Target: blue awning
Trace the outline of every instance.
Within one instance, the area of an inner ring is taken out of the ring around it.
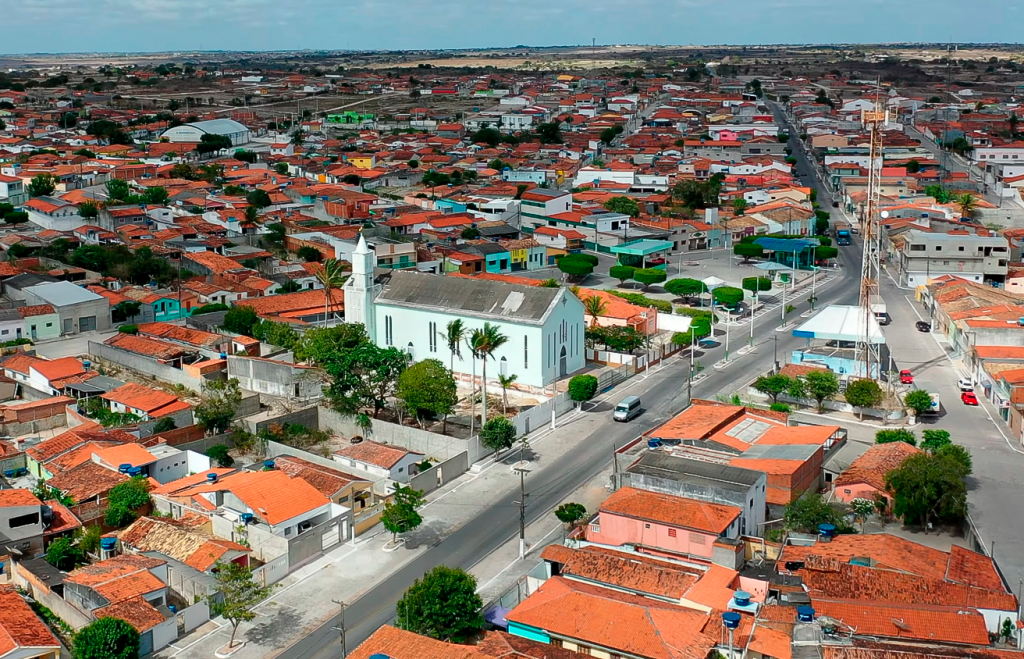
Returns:
[[[767,251],[778,252],[799,252],[809,247],[816,247],[821,245],[817,239],[787,239],[768,237],[759,237],[753,241]]]

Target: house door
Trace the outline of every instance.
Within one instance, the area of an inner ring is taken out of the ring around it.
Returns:
[[[89,317],[84,317],[80,318],[80,331],[84,332],[87,331],[91,331],[96,329],[96,316],[91,316]]]
[[[63,324],[63,332],[66,334],[71,334],[73,331],[73,319],[67,318],[69,319],[64,319]]]
[[[559,371],[560,377],[564,377],[567,373],[567,354],[565,346],[562,346],[560,354],[559,363]]]
[[[36,325],[32,325],[30,328],[31,339],[35,340],[37,337],[37,329]]]

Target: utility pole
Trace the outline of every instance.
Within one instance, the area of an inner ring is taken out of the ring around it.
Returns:
[[[527,496],[525,489],[525,476],[529,471],[525,466],[524,453],[526,446],[526,442],[522,441],[520,445],[520,459],[514,469],[520,476],[520,489],[521,493],[520,500],[516,502],[519,506],[520,527],[519,544],[519,559],[525,559],[525,511]]]
[[[343,601],[333,600],[331,601],[340,607],[340,619],[337,627],[331,628],[339,632],[341,647],[341,655],[342,659],[347,656],[346,628],[345,625],[345,611],[346,605]]]
[[[773,338],[774,338],[774,359],[773,357],[774,369],[773,374],[778,373],[779,369],[779,365],[777,353],[778,336],[776,333]]]

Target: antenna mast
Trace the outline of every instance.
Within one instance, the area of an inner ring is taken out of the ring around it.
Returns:
[[[881,175],[883,160],[883,128],[888,124],[889,116],[887,107],[879,103],[877,86],[874,111],[862,111],[862,125],[869,130],[870,138],[867,202],[862,224],[863,244],[862,271],[859,305],[863,310],[863,334],[859,357],[863,365],[862,377],[877,379],[881,372],[881,357],[879,347],[871,341],[875,325],[872,306],[880,295],[880,230],[878,226],[878,218],[880,202]]]

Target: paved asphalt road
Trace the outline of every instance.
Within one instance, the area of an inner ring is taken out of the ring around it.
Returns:
[[[602,430],[579,442],[579,450],[564,462],[534,472],[527,480],[528,501],[527,524],[546,514],[610,463],[613,448],[664,422],[685,407],[688,360],[678,359],[653,370],[649,378],[633,387],[629,392],[642,398],[646,413],[628,425],[610,422],[610,410],[596,410],[589,413],[609,415],[609,422]],[[513,490],[492,507],[445,538],[351,604],[346,611],[348,647],[350,651],[382,625],[393,619],[396,602],[415,579],[438,564],[468,568],[518,534],[518,518],[506,512],[515,508],[519,493]],[[739,363],[720,371],[709,369],[708,377],[693,386],[694,396],[708,398],[737,391],[754,373],[768,370],[773,360],[773,342],[777,335],[780,360],[785,353],[802,345],[804,340],[793,338],[790,333],[773,331],[780,320],[773,315],[759,319],[755,327],[755,337],[759,347],[756,353],[738,359]],[[333,659],[341,656],[337,630],[338,618],[333,618],[278,657],[282,659]],[[842,279],[818,292],[819,304],[856,304],[858,287],[849,285],[852,275],[846,269]],[[725,348],[719,346],[706,352],[698,359],[708,367],[722,357]],[[852,273],[859,273],[859,267],[853,264]]]
[[[527,525],[545,514],[610,464],[613,449],[659,425],[686,407],[688,360],[678,359],[653,370],[648,379],[635,385],[630,393],[642,397],[645,413],[635,421],[621,425],[610,421],[610,410],[599,409],[589,413],[608,415],[609,423],[602,430],[579,442],[579,450],[564,462],[535,471],[527,480],[528,501]],[[395,604],[414,580],[438,564],[469,568],[518,534],[518,517],[504,512],[517,507],[518,491],[511,491],[504,498],[400,569],[346,608],[347,643],[349,652],[380,627],[394,619]],[[786,332],[775,332],[779,319],[773,314],[756,319],[755,330],[756,353],[738,359],[739,363],[719,371],[709,368],[725,354],[722,344],[697,354],[700,362],[707,367],[708,376],[693,386],[693,396],[707,398],[734,393],[756,373],[767,371],[773,362],[776,336],[779,359],[805,342]],[[860,264],[860,243],[840,248],[839,262],[843,267],[836,282],[817,292],[818,305],[858,303],[858,287],[850,284],[859,280]],[[278,659],[335,659],[341,657],[338,631],[339,616],[335,616],[299,642],[280,654]],[[814,171],[799,147],[795,147],[800,170],[808,174],[804,184],[820,186],[809,174]],[[827,200],[827,190],[821,189],[818,195]]]

